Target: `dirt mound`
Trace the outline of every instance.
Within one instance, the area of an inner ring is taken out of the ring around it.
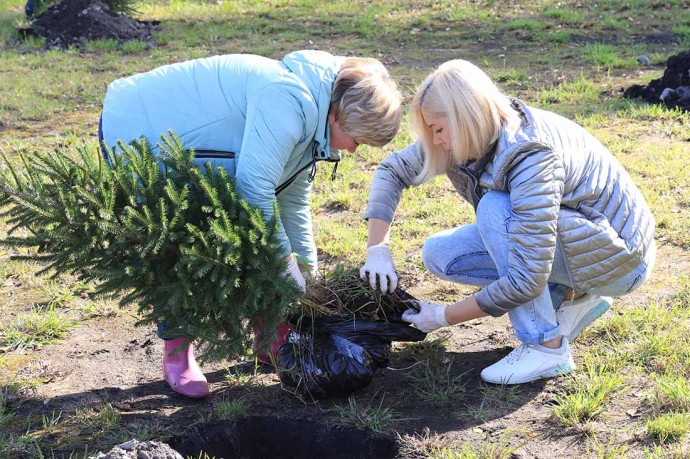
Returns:
[[[640,98],[649,103],[663,103],[666,107],[671,108],[677,107],[683,110],[690,111],[690,50],[679,53],[669,58],[662,78],[651,81],[648,86],[638,85],[634,85],[626,89],[623,96],[627,98]]]
[[[165,459],[183,459],[182,456],[165,443],[154,441],[141,442],[133,440],[117,446],[112,449],[107,453],[100,453],[96,456],[90,456],[89,459],[138,459],[142,458]]]
[[[19,29],[22,34],[47,38],[46,45],[51,48],[65,48],[71,45],[78,45],[90,40],[98,40],[113,39],[121,42],[131,40],[139,40],[148,42],[153,46],[152,32],[156,24],[137,21],[127,16],[111,11],[107,5],[99,0],[65,0],[50,7],[32,21],[30,27]]]

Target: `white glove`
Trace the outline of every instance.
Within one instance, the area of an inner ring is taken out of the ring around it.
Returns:
[[[297,261],[300,271],[305,279],[315,279],[320,276],[317,262],[313,265],[308,265],[306,258],[295,254],[293,256]]]
[[[367,249],[367,256],[365,264],[360,269],[360,277],[364,280],[368,279],[372,289],[377,290],[377,278],[381,293],[392,293],[397,288],[398,282],[398,278],[388,245],[383,244],[371,246]]]
[[[306,290],[306,281],[299,268],[299,266],[294,256],[290,256],[290,259],[287,265],[286,274],[292,277],[304,293]]]
[[[445,313],[446,307],[435,303],[418,301],[420,312],[408,308],[403,314],[401,319],[412,324],[418,329],[423,332],[428,333],[439,328],[444,327],[449,325],[445,317]]]

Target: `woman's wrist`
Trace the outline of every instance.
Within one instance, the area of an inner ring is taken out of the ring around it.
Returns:
[[[438,324],[442,327],[448,326],[450,325],[446,317],[446,312],[448,308],[447,307],[439,306],[436,310],[436,320]]]
[[[473,295],[462,300],[447,307],[444,312],[444,317],[449,325],[454,325],[474,319],[488,316],[488,314],[481,310],[474,295]]]

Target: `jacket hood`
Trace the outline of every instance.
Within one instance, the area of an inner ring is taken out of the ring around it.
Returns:
[[[328,112],[330,104],[333,85],[337,74],[346,57],[334,56],[324,51],[306,50],[293,52],[286,55],[281,62],[300,79],[311,93],[317,105],[318,113],[318,122],[315,135],[314,158],[321,160],[339,160],[338,152],[330,152],[330,129],[327,123]]]

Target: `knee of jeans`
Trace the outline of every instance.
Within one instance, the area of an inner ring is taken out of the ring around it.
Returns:
[[[508,193],[500,191],[490,191],[483,196],[477,208],[476,213],[477,224],[481,227],[490,228],[499,228],[504,226],[506,221],[510,216],[510,197]]]
[[[439,265],[436,255],[439,252],[436,247],[436,240],[432,237],[425,241],[422,247],[421,257],[424,265],[426,269],[436,276],[443,275],[443,269]]]

